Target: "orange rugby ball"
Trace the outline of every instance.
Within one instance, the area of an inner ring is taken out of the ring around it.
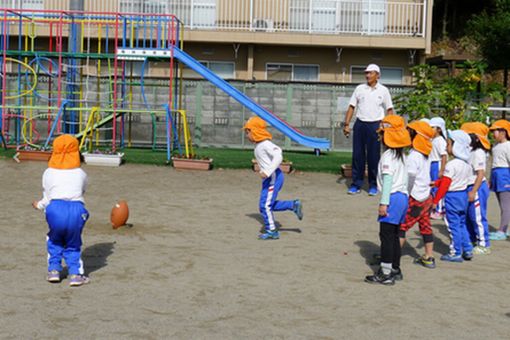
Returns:
[[[129,217],[129,209],[126,201],[123,200],[119,200],[114,206],[111,211],[110,221],[113,228],[114,229],[116,229],[126,224],[127,221]]]

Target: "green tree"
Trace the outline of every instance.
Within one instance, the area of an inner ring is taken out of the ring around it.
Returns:
[[[492,116],[488,108],[496,101],[501,100],[502,89],[500,85],[492,83],[487,84],[482,81],[486,65],[480,62],[467,62],[462,70],[454,76],[450,76],[441,73],[439,69],[434,66],[426,65],[415,66],[412,70],[415,87],[411,90],[395,98],[395,107],[398,113],[409,116],[410,120],[439,116],[444,118],[447,123],[448,128],[457,128],[466,121],[479,121],[487,124]]]
[[[503,100],[503,106],[506,106],[506,101],[508,89],[508,73],[510,66],[510,0],[494,0],[494,5],[491,11],[486,10],[479,14],[475,15],[468,21],[467,28],[467,33],[475,42],[478,46],[479,52],[481,56],[488,65],[490,70],[504,70],[503,86],[505,93]]]

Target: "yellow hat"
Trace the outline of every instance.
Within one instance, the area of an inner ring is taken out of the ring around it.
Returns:
[[[405,147],[411,145],[411,140],[410,135],[405,126],[405,122],[403,118],[397,115],[391,114],[393,115],[387,115],[382,121],[382,131],[384,132],[383,137],[384,144],[391,148],[400,148]]]
[[[408,124],[408,128],[415,130],[417,134],[412,141],[412,145],[414,149],[428,156],[432,150],[432,139],[434,136],[434,131],[428,123],[424,121],[414,121]]]
[[[252,137],[255,142],[258,142],[269,139],[272,139],[272,135],[267,130],[267,125],[265,121],[258,117],[251,117],[245,124],[243,127],[244,130],[250,130]]]
[[[484,124],[479,122],[468,122],[463,124],[462,123],[461,130],[469,134],[475,134],[480,140],[485,149],[489,150],[491,146],[489,140],[487,136],[489,132],[489,128]]]
[[[508,135],[510,136],[510,122],[504,119],[503,119],[495,121],[489,128],[491,130],[502,129],[506,130]]]
[[[53,142],[53,151],[48,163],[49,168],[62,169],[72,169],[80,167],[79,141],[76,138],[68,134],[64,134],[56,138]]]

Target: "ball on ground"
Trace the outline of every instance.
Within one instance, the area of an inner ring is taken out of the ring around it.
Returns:
[[[124,200],[119,200],[113,207],[111,211],[110,221],[113,228],[114,229],[116,229],[126,224],[127,221],[129,217],[129,209],[126,201]]]

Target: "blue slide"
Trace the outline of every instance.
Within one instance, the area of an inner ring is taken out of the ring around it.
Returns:
[[[264,120],[270,125],[294,141],[302,145],[316,149],[330,149],[331,145],[329,140],[321,138],[310,137],[305,135],[258,104],[239,90],[229,84],[185,52],[176,47],[173,47],[173,53],[174,57],[212,83]]]

